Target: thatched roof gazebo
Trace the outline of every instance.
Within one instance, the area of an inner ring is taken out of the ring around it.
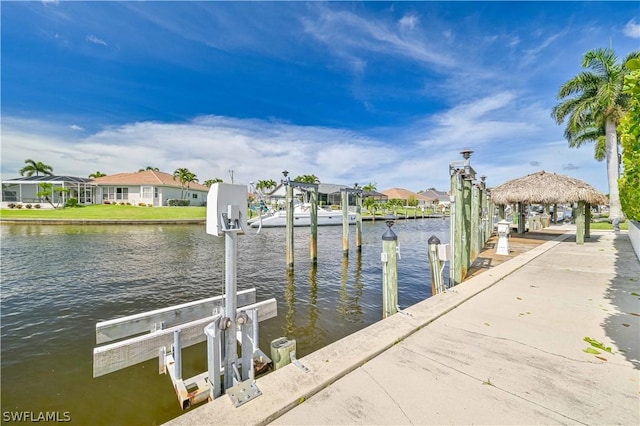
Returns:
[[[578,227],[576,238],[578,243],[583,242],[585,236],[590,236],[588,227],[590,208],[587,206],[593,204],[597,205],[609,203],[607,197],[599,191],[584,181],[567,176],[544,171],[540,171],[523,177],[511,180],[491,190],[491,199],[494,204],[501,205],[516,203],[520,206],[524,204],[568,204],[578,203],[578,216],[576,220]],[[524,232],[523,224],[519,221],[519,232]]]
[[[583,202],[596,205],[609,203],[607,197],[599,191],[584,181],[567,176],[544,171],[540,171],[523,177],[511,180],[491,190],[491,198],[494,203],[502,205],[521,202],[528,204],[557,204]]]

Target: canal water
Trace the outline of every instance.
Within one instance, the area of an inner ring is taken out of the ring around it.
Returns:
[[[95,344],[95,323],[102,321],[223,294],[224,290],[224,239],[206,234],[203,225],[62,225],[4,224],[0,227],[1,327],[1,410],[4,421],[19,411],[37,417],[42,413],[57,413],[57,419],[71,419],[71,423],[85,425],[155,425],[182,414],[168,376],[158,375],[158,360],[153,360],[98,378],[92,378],[92,351]],[[260,347],[269,354],[269,341],[284,336],[297,341],[299,358],[380,320],[382,316],[382,292],[381,237],[387,228],[383,221],[363,223],[363,244],[361,254],[355,248],[355,227],[350,227],[350,255],[342,256],[342,227],[319,227],[318,232],[318,263],[315,269],[309,261],[309,228],[295,228],[295,271],[288,275],[285,262],[285,230],[281,228],[264,229],[255,238],[248,235],[238,237],[238,290],[256,287],[258,301],[276,297],[278,305],[278,317],[260,323]],[[429,298],[431,291],[427,247],[429,236],[436,235],[443,243],[449,240],[449,219],[399,220],[392,228],[398,236],[401,257],[398,264],[399,302],[402,308]],[[206,347],[204,343],[183,350],[183,378],[206,371]]]

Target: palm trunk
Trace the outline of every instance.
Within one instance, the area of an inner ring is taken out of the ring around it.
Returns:
[[[607,120],[605,129],[606,131],[606,152],[607,170],[609,190],[609,198],[610,206],[609,217],[611,220],[616,217],[623,219],[624,217],[621,210],[618,185],[619,171],[618,145],[617,140],[616,126],[614,122]]]

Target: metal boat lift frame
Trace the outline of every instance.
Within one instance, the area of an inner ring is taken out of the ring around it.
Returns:
[[[243,208],[246,216],[246,187],[241,185],[213,184],[208,197],[208,205],[214,209],[207,217],[207,233],[218,236],[225,235],[225,295],[219,296],[107,321],[96,324],[96,343],[105,345],[94,348],[93,376],[97,377],[145,361],[158,357],[160,374],[169,374],[182,409],[227,393],[236,407],[262,394],[255,384],[254,362],[271,363],[270,358],[259,349],[259,322],[277,316],[277,304],[274,298],[255,304],[255,289],[237,291],[236,277],[237,267],[237,233],[242,230]],[[185,380],[182,376],[182,348],[198,343],[207,340],[207,371]],[[237,353],[237,342],[241,343],[241,357]]]

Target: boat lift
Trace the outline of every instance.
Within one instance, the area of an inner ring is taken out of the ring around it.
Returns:
[[[247,195],[247,186],[221,183],[215,183],[210,189],[207,200],[207,210],[206,233],[216,236],[225,236],[225,294],[219,296],[107,321],[96,324],[96,343],[103,346],[94,347],[93,362],[93,376],[98,377],[138,363],[159,357],[159,374],[169,373],[182,410],[197,403],[218,398],[225,392],[237,407],[261,395],[255,381],[256,369],[261,370],[272,363],[270,358],[259,349],[259,322],[277,316],[277,304],[275,298],[256,303],[255,288],[237,292],[237,237],[240,230],[246,233]],[[207,340],[207,371],[185,380],[182,376],[182,348]],[[237,352],[237,342],[241,343],[241,356]]]

